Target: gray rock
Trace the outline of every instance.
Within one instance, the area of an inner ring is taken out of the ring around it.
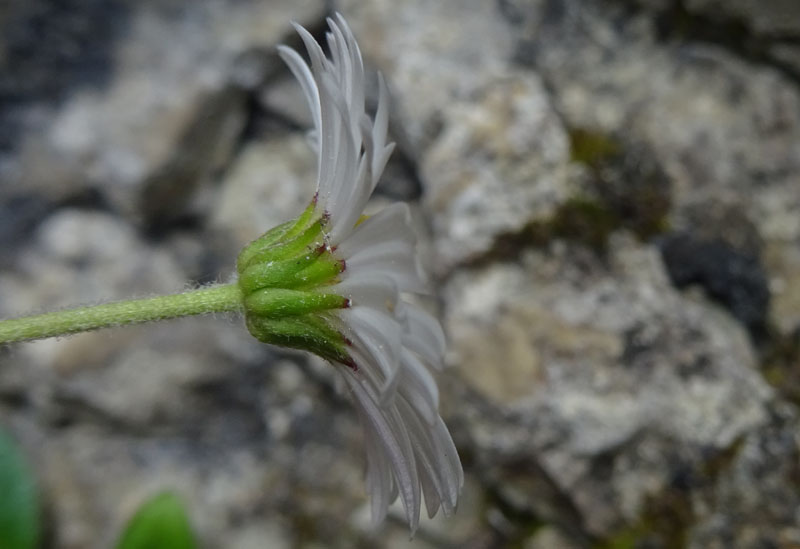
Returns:
[[[685,471],[702,471],[706,460],[767,424],[766,404],[773,395],[755,369],[755,355],[742,328],[704,300],[683,296],[673,290],[655,252],[622,236],[614,238],[607,264],[579,247],[555,244],[550,251],[525,253],[521,264],[499,264],[454,275],[446,287],[447,325],[453,344],[452,362],[467,386],[468,404],[459,410],[485,481],[496,487],[513,507],[575,530],[576,525],[595,536],[607,537],[644,516],[649,500],[668,490]]]
[[[1,164],[3,178],[11,182],[8,192],[35,191],[51,200],[60,200],[93,188],[122,213],[156,226],[192,213],[189,203],[194,191],[226,161],[243,128],[245,112],[245,90],[260,85],[266,69],[248,61],[246,56],[254,51],[278,64],[272,48],[288,34],[287,20],[305,23],[321,18],[325,3],[310,0],[302,2],[232,2],[212,3],[196,9],[191,17],[160,3],[140,3],[131,8],[127,28],[116,41],[108,60],[115,70],[101,86],[87,86],[75,89],[58,104],[33,104],[28,108],[40,116],[28,116],[17,140],[16,153]]]
[[[479,0],[428,2],[421,0],[400,3],[384,0],[365,3],[354,0],[336,1],[336,8],[342,12],[358,37],[361,48],[368,60],[372,60],[388,77],[394,98],[394,114],[400,119],[414,155],[419,154],[438,133],[442,123],[441,114],[451,102],[468,100],[491,80],[506,73],[513,43],[507,29],[493,3]]]
[[[186,275],[167,249],[146,245],[131,226],[109,214],[64,208],[42,222],[33,238],[15,260],[14,269],[2,272],[0,314],[7,315],[21,314],[46,304],[51,308],[156,292],[180,291],[186,282]]]
[[[794,290],[783,282],[797,278],[792,264],[773,258],[790,256],[800,243],[800,95],[790,74],[737,57],[724,43],[711,40],[660,41],[653,11],[626,11],[619,5],[580,0],[563,3],[559,10],[548,2],[528,1],[511,2],[519,15],[516,25],[518,61],[539,70],[572,134],[578,128],[606,136],[623,136],[626,143],[643,142],[671,180],[669,224],[674,228],[707,238],[727,240],[740,253],[755,257],[766,271],[778,302]],[[699,2],[686,7],[712,13],[749,13],[753,20],[783,20],[788,26],[798,19],[786,15],[796,4],[783,2],[780,9],[766,9],[763,4],[743,1],[729,3]],[[768,321],[785,335],[796,328],[797,311],[781,305],[770,310]],[[764,248],[772,251],[763,257]]]
[[[691,530],[689,547],[697,548],[712,547],[791,547],[800,544],[800,499],[798,471],[800,460],[800,442],[798,438],[797,408],[782,406],[774,410],[772,425],[753,433],[741,442],[726,469],[722,472],[714,490],[704,494],[696,508],[701,510],[697,525]]]
[[[219,188],[219,194],[212,201],[212,227],[231,235],[231,248],[237,250],[269,229],[297,216],[308,206],[315,192],[317,172],[316,158],[302,134],[294,133],[274,139],[251,143],[240,152],[230,166]]]
[[[551,105],[539,80],[533,75],[511,71],[503,76],[489,80],[467,100],[451,102],[442,115],[442,131],[424,155],[421,172],[425,186],[425,202],[431,214],[440,271],[447,271],[457,264],[491,250],[497,236],[506,233],[516,233],[532,221],[549,219],[572,193],[568,178],[569,148],[566,133]]]

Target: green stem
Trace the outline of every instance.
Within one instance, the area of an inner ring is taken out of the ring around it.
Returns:
[[[0,345],[8,343],[59,336],[110,327],[161,320],[193,315],[240,310],[242,306],[242,295],[237,284],[213,286],[178,294],[90,306],[7,320],[0,321]]]

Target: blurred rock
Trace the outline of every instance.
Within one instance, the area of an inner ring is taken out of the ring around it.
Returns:
[[[408,144],[415,155],[421,153],[441,129],[442,115],[453,101],[467,101],[494,79],[506,73],[512,49],[512,41],[507,28],[493,3],[479,0],[449,0],[434,2],[415,0],[400,2],[381,0],[366,3],[355,0],[340,0],[336,4],[358,37],[361,49],[368,60],[372,60],[387,77],[394,97],[393,114],[400,119],[409,143],[400,143],[401,148]]]
[[[7,2],[0,9],[0,75],[0,125],[3,129],[0,139],[0,159],[12,152],[19,143],[19,134],[28,126],[41,122],[46,113],[38,112],[50,105],[58,105],[76,91],[87,86],[105,86],[113,72],[112,53],[117,40],[125,32],[129,21],[131,2],[123,0],[68,0],[61,2],[52,2],[45,0],[32,0],[25,2]]]
[[[154,292],[179,291],[186,282],[184,273],[167,250],[151,247],[143,242],[131,226],[108,214],[65,208],[41,221],[36,233],[17,258],[14,268],[0,274],[0,314],[7,315],[21,314],[47,303],[51,308]]]
[[[758,257],[762,244],[782,257],[800,246],[800,174],[800,92],[790,74],[737,58],[725,43],[688,36],[685,42],[659,40],[659,20],[648,10],[626,10],[622,5],[583,0],[567,1],[557,9],[554,2],[510,0],[516,15],[512,25],[517,37],[517,61],[537,69],[552,92],[554,103],[570,128],[586,128],[599,135],[624,135],[627,142],[643,142],[671,179],[669,224],[675,229],[737,244],[759,242],[758,248],[738,250]],[[763,21],[782,19],[786,25],[797,27],[794,4],[778,1],[768,10],[763,4],[744,1],[723,4],[712,2],[689,2],[686,9],[722,14],[734,12]],[[794,280],[797,274],[790,263],[768,260],[764,264],[771,287],[785,289],[781,281]],[[771,309],[768,322],[784,330],[798,314],[784,306]],[[751,234],[741,239],[742,229]]]
[[[580,529],[604,538],[642,520],[651,504],[690,474],[702,475],[706,462],[767,425],[766,408],[772,393],[755,369],[755,356],[744,331],[711,304],[676,293],[653,251],[619,235],[613,239],[607,264],[582,248],[555,244],[550,251],[525,253],[521,264],[508,263],[456,274],[446,287],[447,325],[453,344],[452,362],[469,389],[463,395],[469,402],[457,412],[468,430],[479,471],[513,508],[573,530]],[[692,486],[684,487],[688,505]]]
[[[50,211],[51,207],[46,201],[34,194],[23,194],[0,202],[0,247],[5,251],[0,257],[0,268],[8,268],[13,265],[13,261],[17,253],[31,237],[39,221]]]
[[[489,251],[500,234],[518,231],[534,220],[548,219],[570,194],[570,187],[567,181],[569,156],[567,136],[550,104],[538,78],[520,72],[509,72],[504,76],[489,80],[466,101],[451,103],[442,115],[442,131],[432,144],[422,162],[422,174],[425,185],[425,201],[431,213],[440,270],[447,271],[460,262]]]
[[[267,74],[251,74],[253,69],[274,72],[279,65],[272,47],[288,35],[287,20],[305,23],[322,17],[324,3],[310,0],[302,2],[208,2],[189,11],[179,3],[148,2],[139,4],[129,14],[124,33],[120,30],[106,62],[113,65],[113,71],[103,82],[74,89],[57,104],[45,101],[23,107],[41,116],[19,116],[25,120],[15,145],[18,152],[0,165],[2,177],[12,183],[8,191],[33,189],[50,200],[59,200],[95,187],[115,209],[132,218],[157,227],[189,213],[193,191],[226,162],[241,131],[246,113],[245,90],[259,85]],[[269,66],[248,60],[253,51],[272,60]],[[90,25],[106,25],[106,19],[94,18]]]
[[[213,202],[213,225],[231,235],[233,239],[231,248],[237,250],[269,229],[299,215],[309,204],[316,188],[317,169],[316,158],[302,134],[294,133],[261,142],[253,142],[241,151],[229,168],[220,187],[220,194]]]
[[[730,245],[720,240],[701,240],[682,233],[673,233],[665,236],[659,243],[664,263],[673,283],[680,288],[695,284],[702,286],[710,296],[725,305],[735,317],[754,333],[764,333],[766,327],[767,313],[769,302],[769,291],[765,274],[757,258],[738,251]]]
[[[800,446],[797,408],[782,406],[772,411],[773,418],[770,427],[758,430],[744,440],[720,477],[714,489],[703,495],[699,504],[695,508],[700,510],[698,523],[690,533],[690,546],[699,548],[723,546],[732,547],[792,547],[800,545]]]

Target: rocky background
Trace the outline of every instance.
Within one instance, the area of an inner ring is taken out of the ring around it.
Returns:
[[[314,191],[315,161],[303,138],[309,121],[299,90],[275,54],[276,43],[299,44],[288,23],[292,19],[321,34],[325,16],[337,8],[349,19],[370,65],[385,72],[394,98],[391,134],[399,145],[374,201],[376,207],[399,199],[413,203],[424,254],[439,286],[437,306],[450,338],[449,369],[442,378],[443,409],[465,464],[467,481],[457,517],[424,522],[412,543],[397,507],[379,532],[369,529],[360,428],[329,367],[314,358],[257,344],[235,318],[199,318],[0,348],[0,420],[29,456],[42,490],[49,548],[108,548],[135,507],[159,490],[173,489],[183,497],[204,547],[237,549],[306,547],[523,548],[798,548],[800,541],[800,6],[795,0],[323,0],[34,0],[0,5],[0,317],[127,296],[147,296],[229,278],[238,248],[268,228],[300,211]]]

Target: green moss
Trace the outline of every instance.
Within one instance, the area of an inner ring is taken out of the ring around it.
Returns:
[[[655,154],[643,143],[626,143],[614,137],[582,128],[570,130],[572,160],[586,165],[591,175],[591,183],[599,198],[618,220],[618,225],[627,228],[644,240],[668,230],[667,218],[671,205],[671,195],[670,180],[657,161]]]
[[[631,525],[622,529],[611,537],[596,544],[593,549],[634,549],[646,547],[661,547],[665,549],[683,549],[687,546],[688,536],[688,531],[694,520],[691,502],[687,493],[677,489],[671,488],[658,495],[647,499],[643,507],[643,511],[638,521]]]
[[[614,139],[604,134],[581,128],[574,128],[569,131],[571,160],[575,162],[583,163],[593,167],[598,166],[604,161],[622,154],[622,147],[620,143]]]
[[[617,214],[602,202],[582,197],[577,197],[568,200],[557,211],[550,222],[549,227],[552,236],[566,239],[583,243],[596,250],[604,251],[609,235],[616,229],[621,226],[621,221]]]
[[[647,535],[647,530],[643,528],[641,524],[636,526],[624,529],[617,534],[606,540],[595,545],[594,549],[635,549],[637,545]]]

